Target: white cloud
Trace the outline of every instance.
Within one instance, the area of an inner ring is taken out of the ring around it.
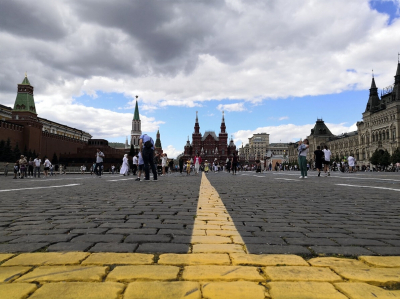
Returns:
[[[244,103],[235,103],[233,104],[219,104],[217,107],[218,110],[222,111],[233,112],[237,112],[244,111],[247,109],[244,107]]]
[[[248,143],[248,138],[252,137],[253,134],[260,133],[265,133],[269,134],[270,143],[285,142],[292,142],[300,140],[305,138],[310,135],[312,127],[314,129],[315,124],[298,125],[290,124],[286,124],[284,125],[274,126],[260,127],[254,130],[241,130],[233,133],[235,144],[238,146],[244,145]],[[335,135],[339,135],[343,133],[357,130],[356,124],[347,127],[345,123],[335,124],[325,123],[331,132]]]
[[[173,146],[172,145],[168,145],[167,148],[163,148],[163,152],[166,153],[167,153],[168,158],[175,158],[180,154],[183,152],[178,150]]]
[[[279,117],[278,120],[280,121],[285,120],[290,118],[287,116],[282,116],[284,117]]]

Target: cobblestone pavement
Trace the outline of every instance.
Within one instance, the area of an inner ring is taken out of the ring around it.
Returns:
[[[205,220],[194,229],[198,205],[201,176],[181,176],[177,174],[159,178],[157,182],[137,182],[130,176],[104,175],[101,179],[88,175],[76,175],[58,176],[54,178],[14,180],[10,177],[0,177],[0,252],[69,251],[164,253],[184,253],[191,252],[197,239],[210,235],[224,237],[219,243],[245,244],[248,253],[288,253],[306,256],[324,255],[400,255],[400,173],[379,173],[333,174],[329,177],[316,177],[316,172],[311,172],[308,179],[300,180],[297,172],[264,173],[244,172],[234,176],[226,173],[208,174],[207,178],[219,194],[230,218],[230,222],[221,229],[220,222],[211,227],[212,221]],[[235,225],[234,230],[224,231],[227,225]]]
[[[135,182],[134,178],[106,175],[101,178],[78,175],[71,175],[52,178],[15,180],[2,177],[0,181],[1,208],[0,213],[0,252],[0,298],[192,298],[351,298],[387,298],[400,297],[400,254],[399,207],[400,175],[382,173],[334,174],[330,177],[316,177],[313,171],[307,180],[301,180],[295,172],[268,173],[260,174],[246,172],[233,176],[226,173],[192,176],[173,175],[160,178],[158,182]],[[337,256],[352,256],[352,259]]]

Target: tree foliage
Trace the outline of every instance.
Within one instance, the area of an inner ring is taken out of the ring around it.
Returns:
[[[391,157],[391,161],[393,164],[398,163],[400,162],[400,148],[397,148],[393,153]]]

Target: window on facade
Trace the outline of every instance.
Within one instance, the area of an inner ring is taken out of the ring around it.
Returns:
[[[386,133],[387,137],[386,139],[388,139],[389,141],[390,137],[389,131],[388,129]]]
[[[376,141],[375,140],[375,135],[373,133],[372,138],[372,142]]]
[[[396,135],[395,129],[394,131],[393,129],[393,134],[392,135],[393,141],[395,141]]]

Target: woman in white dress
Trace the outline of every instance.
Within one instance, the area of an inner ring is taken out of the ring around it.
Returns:
[[[120,174],[126,176],[128,174],[129,168],[129,164],[127,154],[125,154],[123,158],[123,162],[120,170]]]

